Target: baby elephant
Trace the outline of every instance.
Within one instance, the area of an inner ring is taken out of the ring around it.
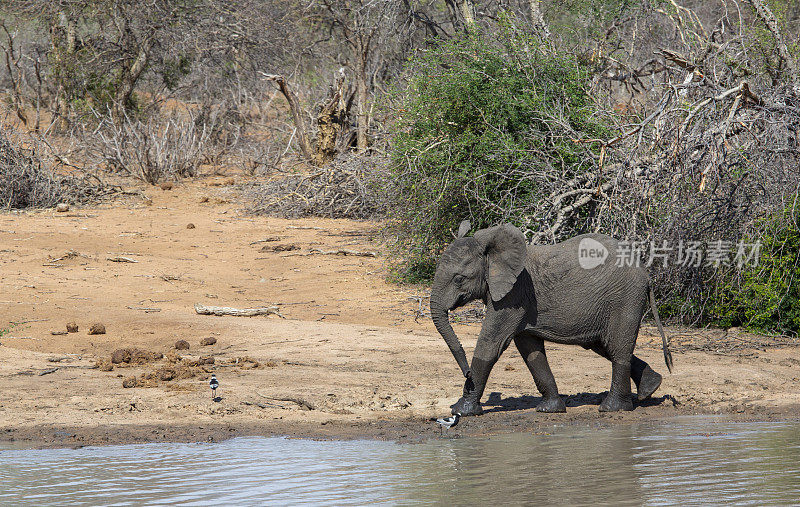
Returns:
[[[580,345],[610,360],[612,364],[612,380],[609,392],[599,407],[600,411],[632,410],[630,378],[636,384],[640,401],[647,398],[660,386],[662,377],[633,353],[641,320],[647,308],[648,298],[661,335],[664,357],[668,369],[672,371],[672,359],[658,315],[646,270],[640,267],[616,266],[617,240],[601,234],[582,235],[554,245],[528,246],[521,231],[512,225],[506,224],[478,231],[471,237],[465,237],[470,225],[466,222],[459,228],[459,236],[444,252],[438,262],[430,299],[430,309],[435,326],[448,345],[466,378],[463,396],[452,408],[453,414],[478,415],[483,412],[480,403],[490,371],[512,339],[525,361],[543,398],[536,410],[546,412],[563,412],[567,409],[560,396],[546,357],[543,341]],[[448,312],[476,299],[486,303],[486,313],[470,367],[463,349],[449,322]]]

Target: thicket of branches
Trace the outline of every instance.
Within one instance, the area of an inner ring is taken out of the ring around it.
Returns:
[[[781,260],[796,231],[800,125],[800,4],[786,0],[567,0],[560,2],[527,0],[155,0],[144,4],[132,0],[0,0],[0,82],[16,128],[33,131],[62,166],[98,168],[108,174],[129,176],[150,183],[236,168],[266,180],[250,189],[254,211],[287,216],[388,217],[404,275],[424,275],[458,223],[465,217],[482,226],[509,220],[524,229],[532,243],[553,242],[582,232],[599,231],[630,240],[662,242],[763,239],[770,272],[681,266],[651,266],[665,310],[679,320],[796,331],[800,325],[782,325],[798,291],[795,280],[772,282],[796,265]],[[474,50],[488,58],[484,69]],[[753,297],[734,298],[736,290]]]
[[[674,253],[670,263],[650,266],[666,314],[687,322],[746,326],[795,333],[800,329],[793,309],[799,301],[798,256],[790,248],[797,226],[796,202],[799,182],[800,95],[797,38],[784,36],[792,28],[789,5],[777,3],[778,15],[760,0],[698,3],[693,8],[673,1],[633,7],[620,5],[605,31],[570,48],[573,33],[553,33],[542,23],[527,35],[513,16],[499,26],[512,28],[508,33],[476,30],[453,48],[443,43],[417,59],[395,140],[395,171],[412,206],[395,208],[400,246],[406,253],[405,274],[411,277],[429,276],[437,255],[463,217],[482,227],[508,219],[523,228],[532,243],[550,243],[585,232],[604,232],[642,245],[642,265],[648,261],[648,245],[667,245]],[[676,263],[679,246],[699,240],[704,257],[714,242],[763,242],[762,266],[738,269],[732,250],[722,263]],[[591,108],[575,102],[575,91],[557,81],[566,72],[591,99]],[[492,64],[500,50],[505,67]]]
[[[34,137],[22,139],[15,133],[10,133],[0,126],[0,210],[52,207],[59,203],[73,203],[82,204],[95,202],[115,192],[115,188],[102,182],[97,176],[89,173],[69,174],[60,174],[52,169],[56,164],[48,154],[50,150]]]

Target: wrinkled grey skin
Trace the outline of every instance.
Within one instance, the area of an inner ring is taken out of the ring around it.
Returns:
[[[580,345],[610,360],[612,364],[612,380],[609,392],[599,407],[600,411],[633,410],[630,379],[636,384],[640,401],[647,398],[660,386],[661,376],[633,354],[641,319],[647,308],[648,296],[661,334],[665,361],[671,372],[671,357],[655,307],[647,273],[643,267],[616,267],[617,241],[605,235],[595,234],[582,235],[554,245],[528,246],[521,231],[508,224],[477,231],[473,237],[463,237],[469,229],[468,221],[459,229],[459,237],[444,252],[438,262],[430,299],[430,309],[435,326],[448,345],[466,379],[462,398],[451,409],[463,416],[482,414],[480,402],[491,370],[512,339],[524,359],[543,398],[536,410],[546,412],[563,412],[567,409],[560,396],[546,357],[543,341]],[[470,367],[463,349],[449,322],[448,312],[476,299],[486,303],[486,313]],[[609,253],[604,263],[591,269],[584,269],[579,265],[578,247],[580,240],[588,237],[602,243]]]

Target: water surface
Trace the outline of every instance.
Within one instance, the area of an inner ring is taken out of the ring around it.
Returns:
[[[699,504],[782,505],[800,503],[800,423],[733,423],[695,417],[602,429],[586,427],[554,428],[550,434],[521,434],[465,439],[444,438],[420,444],[403,444],[373,441],[317,441],[280,438],[237,438],[214,444],[147,444],[53,450],[0,450],[0,505],[57,505],[260,504],[384,504],[473,503],[493,501],[506,505],[532,503],[582,505],[596,504],[637,505]]]

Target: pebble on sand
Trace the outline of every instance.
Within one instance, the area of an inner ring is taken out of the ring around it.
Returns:
[[[113,364],[109,359],[105,358],[100,358],[95,361],[95,366],[101,371],[113,371]]]
[[[106,330],[105,326],[101,323],[95,323],[93,324],[92,324],[88,332],[89,335],[97,335],[106,334]]]
[[[194,229],[196,228],[195,224],[191,223],[188,223],[186,227],[188,229]]]
[[[172,182],[164,182],[160,184],[160,188],[163,190],[172,190],[174,185],[173,184]]]
[[[66,324],[66,328],[68,333],[73,333],[78,332],[79,329],[77,323],[73,322],[70,322]]]
[[[56,211],[59,212],[65,212],[69,211],[70,207],[69,204],[65,203],[58,203],[56,206]]]
[[[131,376],[124,379],[122,383],[123,388],[131,388],[136,387],[137,383],[137,379],[135,376]]]
[[[185,340],[179,340],[175,342],[175,349],[180,350],[187,350],[191,347],[190,346],[189,342]]]
[[[206,337],[201,340],[200,343],[201,346],[208,346],[216,344],[217,340],[215,337]]]
[[[113,352],[111,358],[112,363],[117,364],[122,363],[139,364],[139,365],[162,359],[165,356],[159,352],[152,352],[135,348],[126,348],[122,349],[118,349]]]

